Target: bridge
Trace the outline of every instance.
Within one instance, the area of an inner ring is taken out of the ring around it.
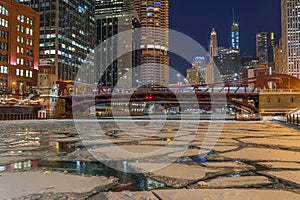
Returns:
[[[225,106],[234,108],[236,110],[242,110],[251,113],[259,113],[260,109],[260,93],[263,91],[289,90],[296,91],[300,91],[300,80],[292,76],[284,74],[276,74],[272,75],[265,75],[251,78],[212,84],[186,86],[166,87],[148,87],[142,86],[138,88],[123,88],[111,87],[93,86],[81,83],[69,82],[57,82],[59,85],[59,96],[64,99],[67,103],[66,109],[75,111],[79,108],[82,109],[86,109],[97,104],[116,105],[126,104],[131,110],[135,106],[139,107],[143,104],[152,105],[159,105],[165,108],[180,106],[181,110],[190,107],[195,107],[209,109],[213,107],[220,108]]]

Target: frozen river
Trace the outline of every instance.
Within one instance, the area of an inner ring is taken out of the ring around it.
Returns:
[[[72,174],[112,177],[119,178],[116,183],[105,189],[99,189],[97,194],[112,198],[123,193],[116,193],[127,190],[132,191],[151,191],[150,196],[154,194],[162,199],[168,196],[168,191],[178,191],[173,193],[175,199],[179,198],[181,189],[189,189],[197,196],[197,191],[213,191],[212,196],[218,192],[221,196],[229,191],[235,191],[237,195],[242,191],[250,192],[248,198],[260,193],[265,194],[265,199],[275,199],[271,196],[276,193],[277,197],[296,197],[300,199],[300,149],[300,132],[297,128],[289,127],[282,123],[264,121],[244,122],[213,120],[203,120],[199,121],[187,118],[183,120],[145,119],[130,120],[124,118],[116,120],[62,120],[28,121],[10,121],[0,122],[1,131],[0,136],[0,184],[4,184],[6,174],[38,172],[42,171],[57,172]],[[55,197],[57,193],[50,187],[43,193],[52,193]],[[102,193],[102,191],[113,191],[108,193]],[[67,194],[72,195],[72,190]],[[24,192],[25,196],[30,194]]]

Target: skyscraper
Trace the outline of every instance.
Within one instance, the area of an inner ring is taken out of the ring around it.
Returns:
[[[218,47],[217,34],[215,29],[213,28],[210,35],[210,45],[209,50],[210,56],[210,60],[206,68],[205,81],[205,83],[210,84],[215,82],[215,71],[214,56],[215,58],[218,54]]]
[[[268,54],[268,33],[266,32],[260,32],[256,34],[256,55],[259,59],[259,64],[268,64],[268,59],[269,61]]]
[[[75,80],[78,70],[82,67],[81,65],[86,62],[87,55],[92,52],[95,46],[95,33],[94,4],[94,0],[42,0],[33,0],[29,1],[19,0],[18,1],[28,5],[35,10],[40,13],[40,52],[39,59],[48,60],[54,63],[53,67],[58,80]],[[91,74],[85,74],[81,79],[75,81],[84,82],[91,81],[93,73],[92,69],[88,72]]]
[[[214,62],[218,69],[221,77],[222,81],[235,80],[239,79],[241,67],[240,54],[238,50],[233,50],[232,48],[228,49],[224,48],[219,48],[219,51],[218,56],[214,57]]]
[[[153,0],[132,0],[131,5],[132,9],[136,10],[138,14],[141,24],[141,69],[139,82],[140,84],[161,85],[165,86],[169,84],[169,58],[167,54],[168,49],[169,45],[169,30],[168,32],[169,24],[169,5],[168,0],[163,0],[159,1]]]
[[[138,34],[133,30],[140,27],[140,23],[137,15],[135,11],[131,11],[127,0],[97,0],[96,3],[95,15],[96,21],[96,34],[97,46],[101,43],[101,47],[97,48],[97,52],[95,52],[96,78],[100,86],[117,86],[126,87],[124,86],[131,87],[136,85],[138,78],[138,73],[137,66],[139,65],[140,51],[138,50],[140,42],[139,34]],[[118,47],[125,48],[128,53],[118,57]],[[112,38],[118,34],[123,34],[126,30],[126,37],[119,36],[117,39]],[[121,80],[122,77],[125,80]]]
[[[130,0],[95,0],[95,15],[100,15],[107,14],[118,13],[122,12],[130,10],[129,9],[129,4]]]
[[[213,58],[218,55],[218,43],[216,30],[213,28],[211,32],[210,39],[210,62],[213,62]]]
[[[236,22],[235,20],[234,9],[233,10],[233,23],[231,27],[231,45],[232,49],[237,50],[241,49],[240,48],[239,43],[239,26]]]
[[[276,41],[275,37],[274,32],[271,32],[270,35],[269,42],[269,46],[268,51],[269,63],[271,63],[275,62],[276,45]]]
[[[299,11],[300,4],[300,0],[281,0],[281,11],[282,27],[282,40],[283,62],[283,72],[294,76],[300,79],[300,72],[299,74],[300,66],[300,50],[299,52],[300,44],[300,31],[299,27],[300,23],[300,9]]]

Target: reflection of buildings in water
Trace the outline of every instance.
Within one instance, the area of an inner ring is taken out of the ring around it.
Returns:
[[[28,161],[18,162],[14,163],[3,166],[0,166],[0,171],[13,170],[22,169],[37,168],[38,166],[38,161],[36,160],[26,160]]]

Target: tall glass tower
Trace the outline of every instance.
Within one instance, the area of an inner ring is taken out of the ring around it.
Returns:
[[[268,33],[266,32],[260,32],[256,34],[256,54],[259,59],[259,64],[268,64]]]
[[[28,1],[18,0],[18,2],[26,4],[36,11],[40,13],[40,53],[39,58],[43,60],[48,60],[53,63],[53,70],[58,80],[75,80],[78,70],[82,67],[81,65],[86,62],[87,55],[92,52],[95,46],[95,20],[94,18],[95,4],[94,0],[35,0]],[[93,69],[89,70],[86,70],[90,72],[77,81],[82,82],[87,82],[91,81],[91,76],[94,74]]]
[[[100,86],[108,86],[131,87],[137,85],[138,75],[137,67],[139,64],[140,53],[139,48],[140,40],[139,35],[133,30],[140,27],[140,23],[136,12],[130,10],[129,0],[96,0],[95,18],[96,20],[96,43],[102,47],[96,48],[95,57],[95,61],[96,78]],[[118,55],[119,48],[126,49],[126,55]],[[118,38],[113,38],[118,34]]]
[[[231,45],[232,49],[237,50],[241,49],[240,48],[239,43],[239,25],[236,23],[234,13],[234,8],[233,11],[233,23],[231,27]]]
[[[283,73],[289,74],[294,76],[300,79],[300,50],[299,52],[300,46],[300,9],[299,11],[300,4],[300,0],[281,0],[281,4],[282,34],[282,40],[283,62]]]

